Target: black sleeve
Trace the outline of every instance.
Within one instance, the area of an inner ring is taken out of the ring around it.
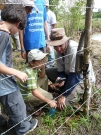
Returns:
[[[7,44],[9,40],[9,34],[5,32],[1,31],[0,32],[0,60],[1,60],[3,53]]]

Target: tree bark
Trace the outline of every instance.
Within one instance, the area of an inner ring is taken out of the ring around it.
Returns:
[[[84,50],[84,59],[83,63],[84,61],[83,69],[84,85],[85,90],[84,95],[84,103],[85,101],[83,112],[84,110],[84,114],[87,116],[89,116],[89,108],[91,93],[91,85],[89,79],[89,73],[88,69],[90,60],[90,52],[91,42],[90,38],[92,30],[92,12],[93,8],[88,8],[90,7],[93,7],[93,2],[95,1],[91,0],[87,0],[87,4],[86,13],[85,28],[85,35],[84,48],[88,48]]]

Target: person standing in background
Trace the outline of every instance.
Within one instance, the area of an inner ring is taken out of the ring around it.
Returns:
[[[45,0],[45,2],[47,13],[47,21],[48,23],[49,33],[51,33],[51,30],[54,28],[56,28],[56,17],[55,13],[50,10],[49,7],[49,0]],[[50,67],[54,66],[54,58],[55,60],[54,50],[53,46],[50,46],[50,50],[48,60],[49,61],[51,62],[46,65],[47,68]]]
[[[46,47],[45,37],[44,28],[46,33],[47,39],[49,39],[49,33],[47,21],[47,16],[46,9],[45,5],[44,0],[37,0],[34,2],[38,9],[38,13],[36,12],[34,8],[33,8],[31,13],[29,15],[28,13],[27,20],[27,24],[24,32],[22,31],[20,31],[20,36],[21,50],[22,54],[21,52],[22,58],[26,59],[27,57],[28,52],[32,50],[33,49],[38,49],[44,52],[46,52],[46,50],[47,49],[47,51],[49,51],[49,46],[47,46],[47,48]],[[27,63],[27,60],[26,61]]]
[[[24,7],[27,14],[29,14],[31,12],[32,8],[35,8],[36,11],[37,9],[34,4],[33,0],[5,0],[5,3],[12,4],[16,4],[17,3],[21,4],[22,3]],[[16,48],[16,49],[13,50],[16,51],[21,51],[21,47],[19,37],[19,33],[15,33],[17,34],[11,35],[11,36],[15,44]],[[2,27],[3,21],[2,23],[1,16],[1,9],[0,11],[0,22],[1,20],[0,26],[1,24],[0,30],[3,30],[9,33],[9,31]],[[13,49],[13,44],[12,47]]]

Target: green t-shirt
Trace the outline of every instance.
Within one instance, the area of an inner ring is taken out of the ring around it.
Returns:
[[[32,68],[27,67],[24,71],[28,76],[27,80],[25,81],[27,82],[22,83],[24,82],[19,81],[18,84],[20,90],[25,101],[26,100],[29,98],[30,94],[32,94],[31,90],[34,89],[38,88],[37,87],[38,71],[38,69],[33,70]]]

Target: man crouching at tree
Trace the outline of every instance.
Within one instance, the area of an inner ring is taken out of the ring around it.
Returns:
[[[81,74],[77,74],[75,71],[76,53],[77,53],[78,43],[74,41],[67,37],[63,28],[55,28],[54,30],[53,28],[50,36],[50,40],[48,41],[47,42],[48,45],[52,45],[56,51],[56,60],[58,57],[57,64],[57,68],[50,68],[46,69],[46,73],[50,81],[54,83],[51,85],[50,86],[51,89],[56,89],[58,87],[59,91],[60,89],[60,94],[63,93],[57,100],[57,102],[58,108],[63,109],[64,109],[67,104],[68,106],[70,102],[74,97],[75,99],[76,91],[74,89],[81,80]],[[59,83],[56,83],[57,79],[58,80],[63,78],[67,79],[66,80]]]

